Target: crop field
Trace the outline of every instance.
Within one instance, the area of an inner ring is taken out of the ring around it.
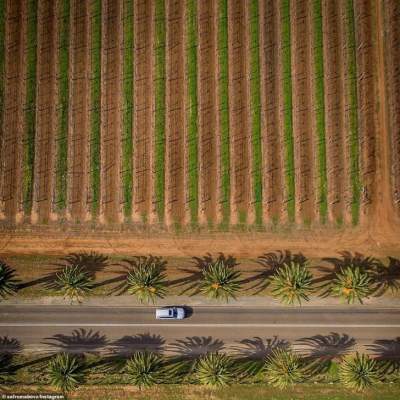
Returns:
[[[0,0],[0,228],[9,229],[50,226],[132,227],[139,230],[152,226],[162,230],[265,230],[291,226],[307,228],[350,228],[383,224],[395,226],[400,215],[400,1],[369,0]]]

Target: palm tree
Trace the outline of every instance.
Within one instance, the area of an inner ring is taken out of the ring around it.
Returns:
[[[204,355],[197,361],[195,369],[195,375],[197,379],[201,384],[209,386],[218,387],[228,385],[234,382],[235,378],[234,369],[234,360],[227,355],[222,353],[209,353]]]
[[[0,260],[0,298],[5,299],[7,295],[12,295],[16,293],[18,289],[18,284],[19,280],[15,279],[16,275],[15,270],[10,267],[4,262]]]
[[[79,384],[83,383],[84,377],[83,365],[76,356],[71,355],[67,353],[60,353],[53,358],[49,363],[48,368],[48,373],[50,378],[51,384],[55,386],[64,392],[67,392],[75,389]]]
[[[339,370],[339,376],[340,380],[346,387],[358,390],[362,390],[379,382],[380,378],[377,367],[376,361],[367,356],[369,355],[356,353],[355,356],[351,355],[346,357],[340,365]]]
[[[145,351],[146,352],[137,352],[126,362],[126,371],[129,376],[129,381],[134,385],[140,388],[153,386],[155,384],[162,383],[164,376],[164,364],[162,356],[158,354]]]
[[[336,275],[331,284],[330,291],[331,294],[345,300],[348,304],[352,304],[357,301],[362,303],[363,298],[367,297],[371,292],[371,286],[373,282],[373,279],[369,273],[365,271],[361,271],[359,267],[346,266],[348,267],[341,268],[340,272],[337,272]]]
[[[304,375],[299,356],[294,353],[290,350],[281,348],[275,348],[268,357],[265,364],[266,376],[267,381],[273,386],[283,389],[292,384],[300,382],[304,379]]]
[[[64,296],[65,297],[70,297],[71,303],[76,299],[79,303],[81,298],[88,294],[93,288],[93,278],[88,275],[80,266],[77,265],[73,266],[66,266],[61,272],[56,275],[56,285]]]
[[[138,258],[138,262],[132,263],[127,275],[127,280],[128,292],[136,296],[140,302],[144,302],[149,303],[150,301],[154,303],[157,298],[161,298],[165,297],[167,284],[166,275],[164,272],[164,265],[157,258],[149,257]]]
[[[308,295],[313,292],[312,281],[312,275],[305,265],[295,262],[291,262],[287,264],[284,264],[283,267],[277,270],[271,279],[272,295],[276,298],[280,299],[281,302],[285,304],[293,304],[296,302],[300,305],[302,300],[308,301],[309,299]]]
[[[204,294],[213,299],[222,299],[228,302],[230,298],[235,298],[235,294],[241,289],[240,276],[240,272],[234,271],[232,266],[230,266],[222,259],[218,259],[217,261],[209,263],[202,269],[202,281],[200,284],[200,291]]]

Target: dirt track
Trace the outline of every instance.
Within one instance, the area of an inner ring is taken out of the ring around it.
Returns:
[[[67,219],[76,221],[80,221],[84,220],[87,208],[88,187],[89,173],[88,156],[89,150],[88,146],[89,142],[89,83],[89,76],[87,72],[90,64],[89,53],[89,34],[90,24],[89,1],[71,0],[70,63],[70,80],[69,84],[71,100],[71,104],[69,109],[68,156],[67,213]]]
[[[50,0],[39,1],[38,16],[38,42],[37,83],[36,133],[35,142],[35,154],[34,177],[33,204],[31,218],[32,223],[47,221],[52,218],[51,213],[54,187],[55,183],[55,170],[57,115],[57,61],[58,33],[57,2]]]

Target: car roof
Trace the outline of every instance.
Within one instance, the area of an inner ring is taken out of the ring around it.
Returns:
[[[168,317],[172,315],[172,308],[166,308],[162,309],[157,309],[156,312],[158,316],[163,317]]]

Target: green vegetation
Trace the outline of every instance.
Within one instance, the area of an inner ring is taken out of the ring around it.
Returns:
[[[128,269],[127,280],[128,292],[131,294],[136,296],[140,302],[150,303],[150,301],[154,303],[156,299],[164,297],[166,293],[167,281],[165,271],[165,265],[159,258],[149,257],[138,257],[131,261],[127,260],[129,265]]]
[[[369,355],[356,353],[355,356],[351,355],[346,357],[340,365],[339,372],[339,376],[341,381],[346,387],[360,391],[377,384],[380,380],[380,378],[377,366],[377,362],[369,357]]]
[[[218,387],[225,386],[234,382],[235,378],[234,369],[234,362],[232,358],[222,353],[208,353],[200,358],[196,364],[195,373],[197,379],[200,384],[213,387]]]
[[[290,222],[294,222],[295,212],[295,179],[294,156],[293,124],[292,117],[292,91],[291,68],[291,45],[290,22],[290,0],[282,0],[281,5],[281,26],[282,30],[281,35],[282,39],[281,46],[282,57],[283,89],[283,105],[284,111],[283,115],[284,121],[284,149],[285,171],[285,176],[287,199],[287,206],[288,218]]]
[[[241,290],[240,277],[240,272],[233,269],[233,267],[223,260],[219,259],[215,262],[208,263],[202,270],[202,280],[200,284],[200,291],[210,298],[220,300],[229,301],[229,299],[235,299],[235,295]]]
[[[129,382],[134,385],[139,387],[139,388],[152,386],[163,381],[164,360],[162,356],[158,354],[149,352],[137,352],[126,362],[126,371],[129,376]]]
[[[285,304],[291,305],[297,302],[300,306],[302,300],[309,301],[309,295],[313,292],[312,281],[312,275],[305,265],[298,263],[292,262],[288,264],[284,264],[282,268],[278,269],[273,276],[271,281],[272,291],[272,295],[276,298],[280,299],[281,302]]]
[[[63,270],[56,275],[55,285],[60,292],[66,297],[70,299],[71,303],[76,300],[77,302],[81,302],[81,298],[87,295],[93,288],[93,278],[86,272],[85,272],[83,267],[79,265],[66,265]]]
[[[339,297],[351,305],[357,301],[360,303],[371,293],[371,288],[373,281],[373,279],[369,273],[361,270],[359,266],[350,265],[341,269],[336,275],[332,282],[330,291],[332,295]]]
[[[26,214],[30,214],[32,208],[33,196],[33,180],[35,153],[36,112],[36,84],[37,44],[37,12],[38,4],[37,0],[29,0],[28,5],[27,47],[26,62],[26,93],[25,124],[24,152],[23,159],[23,196],[24,210]]]
[[[59,31],[59,93],[59,125],[57,141],[56,176],[56,206],[59,211],[65,209],[66,205],[67,181],[67,168],[68,146],[68,124],[69,102],[69,33],[70,0],[62,0],[59,5],[60,20]]]
[[[188,105],[189,109],[188,122],[188,137],[189,147],[188,151],[189,167],[189,182],[188,186],[190,211],[191,221],[192,225],[196,225],[198,217],[198,141],[197,118],[197,109],[198,105],[197,98],[197,14],[197,4],[196,0],[188,0],[187,5],[187,40],[188,44],[187,51],[187,68],[188,90]]]
[[[351,206],[352,221],[353,225],[358,224],[359,218],[361,185],[359,167],[359,154],[358,123],[357,79],[356,52],[355,27],[353,0],[347,0],[346,5],[346,26],[348,58],[348,81],[347,79],[349,102],[348,108],[350,125],[349,127],[350,165],[351,191],[352,195]]]
[[[159,222],[163,222],[164,218],[165,188],[165,176],[164,172],[165,164],[165,95],[166,91],[165,76],[165,40],[166,36],[165,15],[165,7],[164,0],[156,0],[155,5],[155,94],[155,169],[156,173],[155,182],[155,187],[157,207],[157,211]]]
[[[0,300],[1,298],[5,299],[8,296],[12,295],[16,293],[18,289],[18,281],[16,278],[16,274],[14,269],[13,269],[4,262],[0,260]]]
[[[281,389],[285,389],[290,385],[304,381],[304,375],[302,371],[300,357],[290,350],[280,348],[276,348],[267,359],[266,364],[266,376],[267,382],[276,387]]]
[[[252,0],[250,4],[250,51],[250,77],[251,81],[250,90],[251,119],[252,121],[252,149],[253,163],[252,167],[253,173],[253,177],[255,216],[256,225],[260,226],[263,222],[262,213],[262,159],[261,136],[261,108],[260,85],[259,34],[259,12],[257,0]]]
[[[326,148],[325,127],[325,113],[324,90],[324,71],[323,48],[323,37],[322,14],[322,9],[321,0],[314,0],[313,7],[313,17],[314,45],[313,49],[314,59],[315,91],[316,126],[316,134],[319,176],[318,177],[319,205],[319,211],[321,224],[326,222],[328,205],[327,200],[328,183],[327,182]]]
[[[130,217],[132,210],[133,167],[132,157],[133,153],[133,139],[132,135],[133,119],[133,73],[134,67],[133,56],[134,42],[133,37],[134,33],[133,0],[124,0],[124,16],[123,33],[124,37],[123,66],[123,117],[122,140],[123,144],[122,149],[122,183],[123,191],[124,211],[125,217]]]
[[[227,15],[228,11],[227,0],[219,0],[218,37],[218,50],[219,72],[219,80],[218,84],[220,105],[219,103],[220,123],[220,134],[221,172],[221,197],[220,201],[222,204],[222,227],[227,228],[230,221],[230,157],[229,134],[229,115],[228,92],[228,19]]]
[[[60,353],[55,356],[49,363],[48,368],[48,372],[50,379],[51,384],[60,390],[64,392],[68,392],[73,390],[77,388],[83,381],[84,374],[83,373],[83,366],[78,357],[76,356],[65,353]]]
[[[90,147],[90,163],[91,211],[93,216],[96,217],[99,211],[100,191],[100,171],[101,159],[100,144],[101,104],[101,0],[93,0],[91,4],[91,56],[91,124]]]

